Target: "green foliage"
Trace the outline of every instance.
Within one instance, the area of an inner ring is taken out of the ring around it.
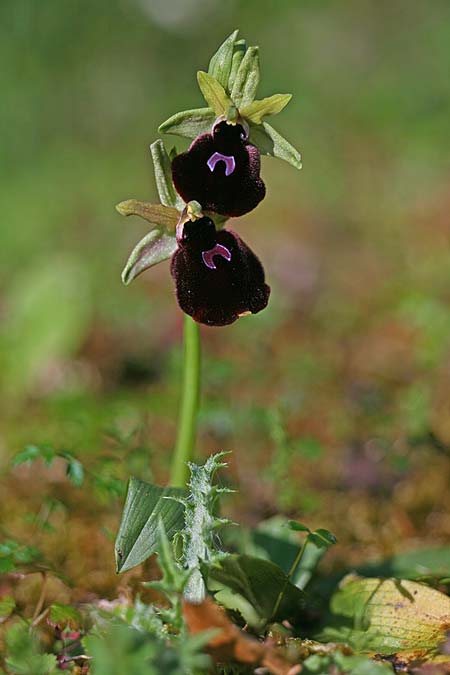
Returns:
[[[11,596],[5,595],[0,600],[0,622],[2,622],[14,611],[16,604],[15,599]]]
[[[11,539],[7,539],[0,543],[0,572],[2,574],[14,571],[22,566],[31,564],[41,559],[42,555],[40,551],[36,547],[27,545],[23,545],[16,541]]]
[[[81,613],[72,605],[65,605],[58,603],[53,603],[50,608],[48,616],[49,621],[57,625],[62,629],[66,628],[68,625],[72,628],[78,627],[82,621]]]
[[[40,653],[38,641],[34,632],[29,630],[29,625],[25,622],[21,621],[14,624],[7,630],[5,638],[6,646],[5,662],[9,675],[56,675],[61,672],[57,667],[56,657],[53,655]]]
[[[102,635],[91,635],[84,639],[86,649],[93,659],[92,675],[148,675],[194,675],[207,668],[210,662],[209,657],[200,651],[205,641],[202,637],[186,638],[181,641],[177,641],[175,648],[169,643],[150,633],[144,633],[125,625],[111,625]]]
[[[385,663],[376,662],[364,656],[350,656],[344,655],[338,652],[328,655],[320,655],[316,654],[308,657],[303,663],[302,672],[306,675],[328,675],[332,672],[338,675],[393,675],[393,669],[389,664]]]
[[[84,469],[81,462],[69,452],[62,450],[57,450],[47,445],[28,445],[23,450],[18,452],[12,459],[12,465],[17,466],[24,464],[30,465],[38,459],[42,459],[46,466],[50,467],[55,459],[59,458],[64,460],[66,464],[66,474],[69,480],[77,487],[81,487],[84,480]]]
[[[115,545],[116,567],[118,572],[123,572],[139,564],[156,552],[157,548],[159,523],[161,519],[168,537],[171,538],[182,528],[184,505],[172,497],[181,498],[187,494],[186,490],[175,488],[164,488],[144,482],[135,478],[130,478],[120,527],[117,536]]]
[[[258,630],[262,630],[269,622],[279,619],[295,619],[299,616],[306,605],[306,597],[304,593],[290,582],[286,574],[273,562],[246,555],[228,555],[221,561],[207,566],[208,588],[213,591],[217,600],[229,609],[237,610],[243,617],[247,623]],[[281,603],[277,602],[281,593]]]

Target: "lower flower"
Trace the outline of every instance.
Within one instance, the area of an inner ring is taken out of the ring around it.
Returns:
[[[178,231],[178,247],[172,257],[171,272],[176,284],[177,299],[181,309],[197,321],[212,326],[220,326],[230,324],[244,314],[259,312],[267,306],[270,292],[269,286],[265,284],[264,270],[258,258],[236,233],[226,230],[216,231],[213,221],[206,216],[192,221],[188,219]]]

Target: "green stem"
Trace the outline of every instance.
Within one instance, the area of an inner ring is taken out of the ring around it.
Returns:
[[[278,611],[287,586],[290,581],[302,558],[308,541],[308,537],[306,537],[289,571],[282,589],[279,594],[276,601],[274,608],[271,615],[271,619],[275,617]]]
[[[194,321],[190,316],[185,315],[184,322],[184,347],[182,392],[176,443],[172,463],[170,484],[174,487],[185,487],[188,476],[188,469],[187,462],[192,461],[196,437],[200,392],[200,373],[201,351],[199,324]]]

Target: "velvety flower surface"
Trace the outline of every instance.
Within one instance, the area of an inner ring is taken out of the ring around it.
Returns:
[[[258,149],[248,142],[246,132],[240,124],[233,125],[224,121],[215,124],[211,133],[200,135],[191,145],[188,151],[175,157],[172,163],[172,178],[177,191],[186,202],[196,200],[201,203],[203,208],[227,216],[239,216],[252,210],[265,197],[265,186],[260,176],[260,154]]]
[[[259,260],[249,248],[235,233],[226,230],[216,231],[213,221],[206,217],[192,221],[186,221],[178,240],[178,248],[172,257],[171,272],[176,284],[177,299],[182,310],[199,322],[212,326],[219,326],[231,324],[244,313],[257,313],[266,307],[271,289],[265,284],[264,270]]]

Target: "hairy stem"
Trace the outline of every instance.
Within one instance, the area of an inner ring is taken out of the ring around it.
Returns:
[[[172,464],[170,485],[174,487],[185,487],[188,476],[188,469],[187,462],[192,461],[196,437],[200,392],[200,372],[201,350],[199,325],[189,316],[185,314],[184,323],[184,342],[183,379],[180,410],[176,444]]]

